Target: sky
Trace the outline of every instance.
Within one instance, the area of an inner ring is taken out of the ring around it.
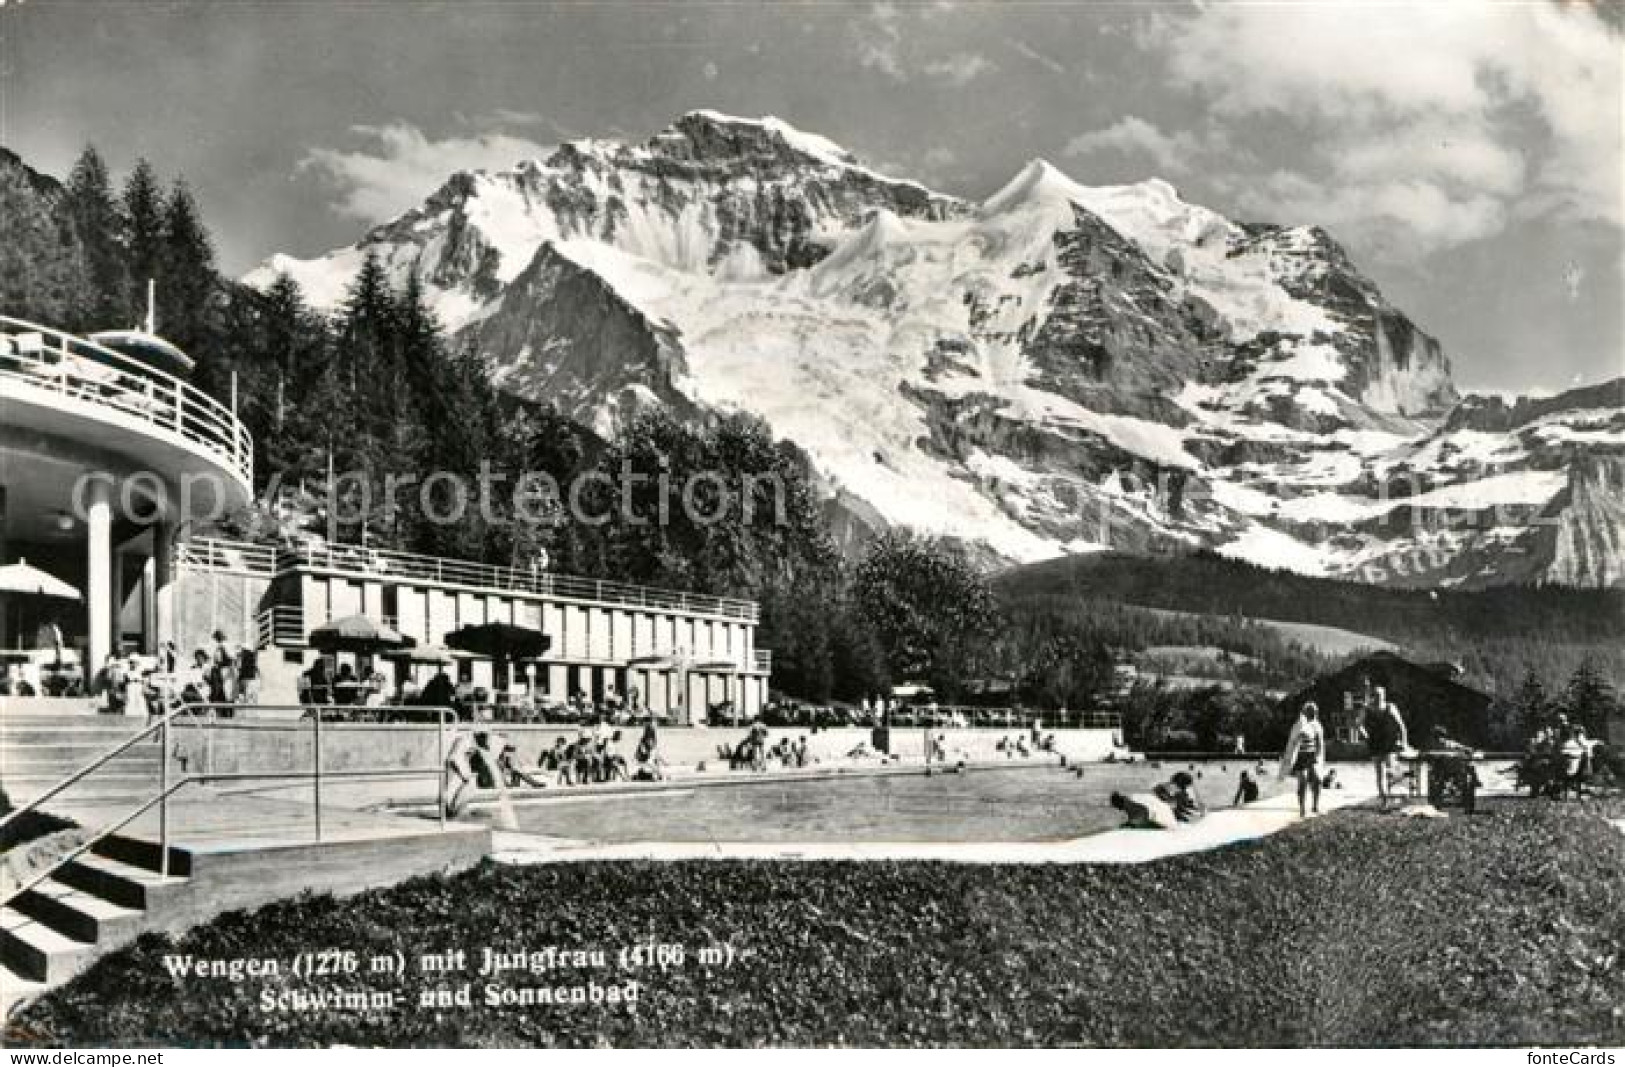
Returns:
[[[63,177],[84,145],[93,143],[120,177],[143,156],[167,179],[184,177],[202,204],[224,271],[239,275],[274,251],[309,256],[354,242],[366,228],[413,206],[458,169],[503,168],[579,136],[642,141],[691,108],[776,117],[832,138],[875,167],[972,200],[991,195],[1033,158],[1044,158],[1086,185],[1164,177],[1187,199],[1241,220],[1325,226],[1399,307],[1443,342],[1464,389],[1549,392],[1625,374],[1621,8],[1618,4],[1433,0],[1425,4],[1056,2],[583,3],[246,0],[208,3],[0,0],[0,141],[37,169]]]

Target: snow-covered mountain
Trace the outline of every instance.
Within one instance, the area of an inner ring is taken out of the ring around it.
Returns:
[[[1110,546],[1147,551],[1204,545],[1266,564],[1401,584],[1485,584],[1506,579],[1620,585],[1625,427],[1618,397],[1498,411],[1476,398],[1459,405],[1446,356],[1317,228],[1238,223],[1184,200],[1164,181],[1091,188],[1036,160],[979,205],[872,171],[832,142],[774,119],[744,119],[694,111],[643,144],[580,140],[504,173],[458,173],[419,207],[317,260],[274,256],[246,279],[260,285],[287,271],[317,305],[335,306],[365,255],[377,254],[398,282],[415,272],[445,325],[478,343],[505,389],[546,400],[605,433],[646,405],[663,404],[693,419],[728,408],[756,412],[813,456],[837,510],[857,528],[897,523],[966,540],[1013,561]]]

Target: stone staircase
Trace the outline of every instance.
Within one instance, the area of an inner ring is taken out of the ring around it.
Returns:
[[[191,857],[171,848],[171,875],[160,875],[157,849],[147,843],[114,835],[0,909],[0,983],[13,989],[64,981],[101,954],[134,939],[146,926],[146,912],[184,887]],[[14,806],[30,801],[144,728],[145,719],[126,720],[92,715],[65,714],[45,716],[0,715],[0,783]],[[95,830],[131,811],[157,791],[163,755],[156,740],[145,739],[61,794],[77,810],[104,814],[103,822],[80,820],[85,830]],[[30,838],[68,825],[46,813],[29,813],[16,828]]]
[[[166,806],[167,836],[160,829],[160,811],[149,810],[0,909],[0,1019],[14,1005],[75,975],[100,957],[150,930],[176,933],[230,909],[252,908],[306,891],[353,893],[424,874],[464,869],[490,853],[490,827],[475,822],[441,828],[432,820],[364,811],[329,802],[323,805],[320,838],[316,838],[308,790],[298,789],[294,798],[220,789],[195,781],[178,792]],[[0,784],[16,806],[28,802],[143,730],[147,722],[84,714],[22,715],[0,703]],[[158,793],[164,754],[156,740],[146,739],[5,828],[0,848],[74,826],[93,832],[119,823]],[[10,848],[8,885],[24,884],[41,866],[23,862],[21,848]],[[167,869],[160,840],[168,840]],[[175,762],[170,781],[181,780]]]

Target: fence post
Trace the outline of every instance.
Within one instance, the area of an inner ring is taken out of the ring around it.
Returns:
[[[322,818],[321,814],[322,784],[322,728],[323,706],[318,704],[313,708],[314,738],[313,751],[314,779],[314,824],[315,842],[320,843],[322,839]]]

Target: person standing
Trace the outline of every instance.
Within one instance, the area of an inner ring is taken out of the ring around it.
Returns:
[[[1386,810],[1389,805],[1391,784],[1400,754],[1409,747],[1406,727],[1399,709],[1389,700],[1383,688],[1377,688],[1361,724],[1361,732],[1366,742],[1373,767],[1381,807]]]
[[[208,675],[209,701],[214,704],[227,704],[235,697],[234,658],[226,642],[226,634],[221,630],[215,630],[212,636],[215,643],[210,656],[210,667]]]
[[[1301,816],[1318,815],[1324,769],[1325,747],[1324,727],[1319,718],[1319,707],[1312,701],[1304,704],[1291,730],[1279,771],[1280,778],[1295,777],[1297,781],[1297,797]],[[1312,797],[1312,808],[1306,806]]]
[[[236,703],[248,705],[257,705],[260,697],[260,678],[257,660],[257,651],[253,645],[244,643],[239,649],[236,659]]]
[[[104,697],[103,711],[107,714],[122,715],[126,712],[127,690],[127,673],[123,663],[116,655],[108,655],[93,684],[93,695]]]
[[[463,795],[474,783],[475,773],[472,761],[474,741],[467,730],[457,729],[452,732],[445,756],[442,791],[445,801],[445,815],[455,818],[461,813]]]

